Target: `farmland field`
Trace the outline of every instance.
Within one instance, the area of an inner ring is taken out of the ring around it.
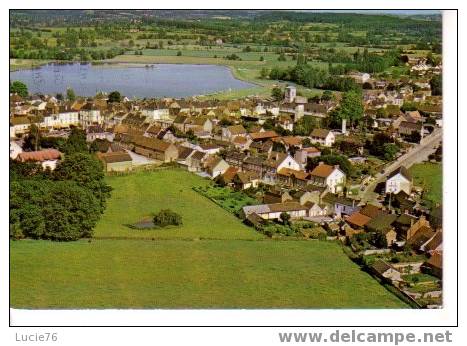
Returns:
[[[11,242],[11,305],[17,308],[408,308],[402,302],[347,258],[336,243],[312,241],[271,241],[210,240],[192,241],[171,240],[157,241],[131,240],[99,240],[65,243],[26,240]]]

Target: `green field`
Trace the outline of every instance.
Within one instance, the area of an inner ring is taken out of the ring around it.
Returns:
[[[236,217],[193,190],[192,186],[206,186],[212,182],[182,170],[170,169],[153,172],[141,172],[123,176],[106,177],[108,184],[114,188],[105,213],[96,227],[95,238],[122,237],[168,239],[242,239],[249,240],[259,239],[263,237],[251,228],[242,224]],[[183,226],[158,230],[138,230],[132,229],[127,226],[153,214],[164,208],[169,208],[183,216]]]
[[[337,244],[317,241],[189,241],[95,240],[90,243],[83,241],[68,243],[56,243],[45,241],[21,241],[11,242],[11,305],[18,308],[346,308],[402,308],[407,307],[345,256]]]
[[[271,240],[245,226],[230,213],[192,189],[193,186],[206,186],[212,182],[185,171],[171,169],[152,172],[143,172],[105,178],[114,189],[106,210],[96,229],[96,239],[65,243],[31,240],[12,241],[10,245],[11,305],[18,308],[403,308],[407,306],[351,261],[335,242],[295,240]],[[159,230],[133,230],[124,225],[135,222],[162,208],[169,208],[182,214],[184,226]]]
[[[420,164],[416,164],[411,167],[410,171],[413,177],[415,186],[422,186],[425,190],[424,199],[434,203],[442,203],[442,165],[433,163],[422,163]]]

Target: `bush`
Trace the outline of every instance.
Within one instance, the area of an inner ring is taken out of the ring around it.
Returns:
[[[182,216],[174,212],[169,209],[164,209],[162,210],[154,216],[154,224],[157,226],[161,227],[165,227],[171,225],[175,225],[177,226],[182,224]]]

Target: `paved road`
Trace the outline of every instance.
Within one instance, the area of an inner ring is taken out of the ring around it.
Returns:
[[[422,139],[421,143],[411,148],[408,152],[401,156],[394,162],[384,168],[385,169],[384,174],[378,173],[375,180],[370,184],[366,188],[360,195],[363,202],[374,200],[376,196],[374,190],[378,184],[386,180],[387,176],[392,172],[401,166],[408,168],[414,164],[422,162],[426,160],[430,154],[434,153],[442,140],[442,128],[436,128],[431,134]]]

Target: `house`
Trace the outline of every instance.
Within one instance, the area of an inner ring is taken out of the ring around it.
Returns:
[[[308,213],[307,217],[311,217],[309,218],[324,216],[328,214],[328,210],[326,206],[322,205],[320,205],[317,203],[309,202],[305,202],[307,203],[301,204],[308,208]]]
[[[310,135],[310,139],[313,144],[317,143],[324,146],[328,147],[332,146],[335,142],[335,135],[330,130],[326,129],[314,129],[311,133]]]
[[[379,233],[383,235],[386,241],[388,247],[392,246],[392,244],[396,241],[397,235],[395,230],[393,225],[392,227],[393,222],[397,219],[397,215],[393,214],[381,214],[367,223],[365,227],[370,232]]]
[[[229,186],[233,186],[233,180],[238,171],[239,171],[237,167],[228,166],[230,167],[222,174],[217,177],[216,181],[221,185]]]
[[[134,142],[134,151],[138,154],[164,162],[173,162],[177,160],[178,156],[178,149],[174,144],[160,140],[160,139],[141,136],[137,136]]]
[[[107,172],[113,172],[111,171],[117,172],[128,171],[132,170],[132,158],[126,151],[120,151],[122,152],[97,153],[98,160],[101,160],[104,166],[104,170]]]
[[[267,141],[280,136],[274,131],[272,130],[270,131],[263,131],[254,133],[250,133],[249,136],[253,142],[258,142],[258,141],[262,142]]]
[[[241,149],[239,150],[244,150],[248,149],[252,142],[250,138],[242,136],[236,136],[233,140],[232,142],[236,148]],[[271,148],[272,150],[272,145]]]
[[[388,204],[390,200],[391,207],[399,208],[400,212],[405,214],[409,213],[413,210],[416,205],[416,202],[411,198],[412,197],[402,190],[399,193],[395,194],[391,194],[389,195]]]
[[[186,162],[189,171],[194,172],[198,172],[203,170],[205,160],[208,156],[207,154],[199,151],[195,150],[191,155],[187,157]]]
[[[420,216],[418,220],[412,224],[411,225],[411,226],[407,231],[403,238],[407,239],[408,242],[412,237],[413,237],[422,229],[427,228],[431,229],[430,223],[429,222],[423,214],[422,216]]]
[[[408,239],[407,238],[406,244],[418,251],[422,249],[420,248],[431,239],[434,237],[435,233],[429,226],[423,226],[419,228],[417,232]]]
[[[399,126],[398,128],[398,132],[400,136],[408,136],[412,135],[413,132],[419,133],[422,138],[423,136],[423,127],[422,123],[417,123],[406,121],[402,121]]]
[[[420,247],[420,250],[424,252],[432,254],[436,252],[441,252],[442,250],[442,240],[443,236],[442,234],[442,230],[438,230],[429,240]]]
[[[12,159],[16,159],[16,158],[19,154],[23,152],[22,146],[18,144],[18,143],[14,141],[10,141],[10,158]]]
[[[288,191],[274,190],[270,190],[272,191],[266,191],[263,196],[263,203],[268,204],[278,203],[282,203],[288,201],[292,201],[293,199],[291,195],[290,195]]]
[[[413,111],[406,111],[405,113],[405,117],[408,122],[416,123],[422,121],[422,117],[419,111],[417,110]]]
[[[285,90],[284,101],[285,102],[290,103],[294,102],[297,95],[296,94],[296,87],[294,86],[287,86]]]
[[[297,171],[300,170],[300,166],[289,154],[277,152],[271,152],[270,158],[263,161],[261,166],[262,174],[262,178],[264,182],[269,183],[276,183],[277,172],[284,168],[286,168]]]
[[[311,171],[310,178],[310,184],[317,186],[327,187],[328,190],[333,193],[337,193],[342,191],[346,181],[346,177],[345,173],[340,170],[339,165],[331,166],[321,162]]]
[[[383,210],[371,204],[366,204],[360,211],[361,214],[366,216],[370,218],[371,219],[373,219],[380,215],[386,214]]]
[[[197,118],[192,118],[188,120],[185,124],[185,131],[187,131],[191,130],[196,134],[201,133],[205,133],[209,134],[212,132],[213,126],[213,125],[210,119],[202,117],[195,117]]]
[[[283,203],[265,204],[259,205],[247,206],[243,207],[242,211],[244,216],[246,217],[251,214],[255,213],[264,219],[269,220],[276,220],[280,219],[280,214],[285,212],[285,213],[289,214],[292,219],[297,219],[307,217],[310,206],[304,206],[297,202],[289,201]]]
[[[358,205],[358,201],[357,200],[346,197],[336,197],[334,201],[334,212],[338,218],[340,218],[344,215],[351,215],[361,209]]]
[[[182,132],[185,132],[185,125],[188,121],[188,117],[184,115],[177,115],[174,120],[173,122],[173,126],[177,129]]]
[[[301,188],[305,188],[308,183],[310,174],[304,171],[291,169],[287,168],[281,168],[277,173],[276,180],[278,184],[284,185],[290,187]]]
[[[85,126],[93,124],[101,124],[103,120],[103,117],[101,116],[101,112],[100,108],[96,103],[92,102],[88,102],[80,109],[79,113],[80,117],[80,121],[83,126]]]
[[[299,202],[300,204],[304,205],[308,202],[310,202],[322,205],[324,209],[324,204],[321,203],[321,193],[318,191],[308,191],[300,190],[290,194],[294,201],[295,200]]]
[[[294,159],[303,167],[306,165],[308,158],[312,158],[317,157],[321,155],[321,151],[315,147],[306,147],[308,148],[303,148],[299,150],[296,150],[294,155]]]
[[[16,160],[22,162],[33,162],[40,163],[43,169],[50,168],[48,169],[55,170],[58,160],[61,158],[62,154],[61,152],[55,149],[43,149],[45,150],[26,152],[22,152],[17,155]]]
[[[417,217],[406,213],[403,213],[397,218],[393,224],[397,233],[398,233],[398,238],[402,239],[406,239],[408,230],[412,227],[414,223],[416,223],[418,219]]]
[[[233,141],[234,138],[238,136],[246,136],[247,132],[245,128],[241,125],[233,125],[223,128],[222,129],[222,139],[230,141]]]
[[[17,116],[10,118],[10,137],[13,138],[26,133],[28,132],[31,125],[31,121],[29,117],[25,116]]]
[[[240,189],[243,190],[251,188],[257,188],[259,184],[260,178],[260,177],[256,172],[248,171],[243,171],[241,172],[237,172],[234,177],[232,181],[233,184],[236,189]]]
[[[224,159],[231,167],[236,167],[242,170],[244,161],[245,160],[247,156],[243,153],[239,152],[232,151],[228,152],[227,152]]]
[[[183,146],[179,146],[178,149],[178,156],[177,161],[182,167],[187,168],[187,159],[190,155],[194,153],[195,151],[194,149]]]
[[[363,230],[365,226],[371,219],[371,218],[365,215],[364,215],[357,211],[353,213],[348,217],[345,220],[353,229],[358,230]]]
[[[229,166],[226,161],[221,158],[222,157],[215,156],[212,156],[208,157],[205,163],[205,167],[206,171],[212,179],[213,179],[222,174],[229,168]]]
[[[401,191],[403,191],[409,195],[410,195],[412,188],[412,177],[408,170],[403,166],[401,166],[395,170],[388,175],[385,185],[385,193],[397,194]]]
[[[442,252],[434,252],[428,261],[426,261],[422,267],[422,270],[426,273],[433,275],[441,279],[442,278],[443,260]]]
[[[401,273],[385,261],[381,260],[377,260],[371,265],[370,269],[374,274],[382,279],[385,279],[396,285],[403,281],[402,276],[401,278]]]
[[[252,153],[264,154],[268,157],[270,157],[271,153],[272,153],[273,143],[272,141],[268,141],[264,142],[252,142],[249,146],[249,148]]]

